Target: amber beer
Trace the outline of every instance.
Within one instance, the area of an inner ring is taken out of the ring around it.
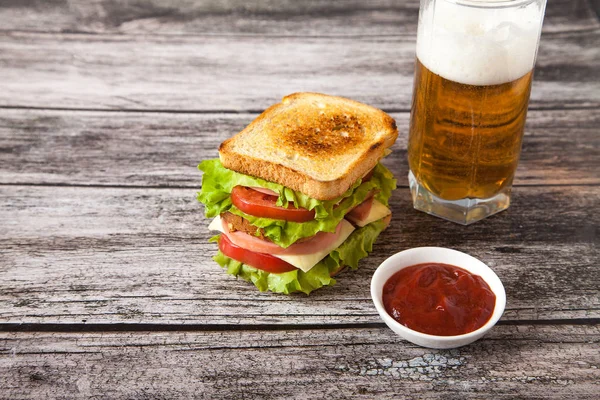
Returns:
[[[457,200],[465,198],[491,198],[512,182],[519,158],[532,79],[532,71],[513,81],[492,85],[472,85],[451,81],[433,73],[426,67],[417,58],[408,150],[408,157],[410,169],[419,183],[436,196],[445,200]]]
[[[421,0],[417,38],[415,75],[408,148],[409,181],[414,208],[462,224],[469,224],[506,209],[510,204],[511,188],[519,158],[536,56],[545,8],[546,0]]]

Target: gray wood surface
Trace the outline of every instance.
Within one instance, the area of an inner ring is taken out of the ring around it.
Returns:
[[[418,1],[320,1],[56,0],[1,0],[0,11],[0,399],[105,399],[391,398],[456,399],[507,398],[597,399],[600,386],[600,255],[598,235],[600,200],[600,11],[597,0],[548,0],[521,160],[510,210],[466,228],[413,211],[407,186],[406,145],[412,82]],[[394,220],[358,271],[342,273],[336,286],[305,295],[284,296],[257,292],[252,285],[230,278],[210,258],[214,252],[201,206],[194,199],[201,182],[197,162],[215,156],[218,143],[241,129],[265,108],[290,92],[310,90],[343,95],[386,109],[398,122],[400,137],[386,163],[398,177],[401,188],[392,197]],[[508,295],[507,312],[486,338],[458,350],[430,351],[402,341],[381,323],[369,296],[369,280],[375,268],[391,253],[427,244],[464,250],[488,263],[503,280]]]
[[[298,91],[317,91],[347,96],[389,110],[409,110],[411,100],[415,45],[415,36],[316,37],[280,36],[125,36],[118,34],[59,34],[11,32],[0,37],[0,63],[3,67],[3,89],[0,93],[0,106],[146,110],[198,111],[217,110],[239,111],[264,109],[285,95]],[[548,33],[541,41],[530,103],[531,108],[594,107],[600,106],[600,57],[597,51],[600,40],[600,27],[589,30]]]
[[[139,186],[200,188],[201,173],[196,168],[201,159],[217,157],[217,147],[222,141],[243,129],[258,114],[234,113],[189,114],[44,110],[2,110],[0,117],[0,184],[35,184]],[[600,147],[594,145],[600,123],[600,109],[586,110],[537,110],[529,111],[521,158],[515,181],[516,186],[548,184],[600,184]],[[386,159],[402,186],[407,186],[408,168],[406,158],[409,112],[391,114],[396,120],[401,132],[391,155]]]
[[[127,35],[194,35],[215,34],[228,35],[351,36],[416,34],[419,0],[372,0],[368,1],[348,0],[329,2],[313,0],[296,1],[292,0],[267,0],[253,1],[233,0],[223,1],[213,0],[207,1],[171,0],[167,2],[160,0],[128,1],[96,0],[92,2],[84,0],[54,0],[50,1],[22,0],[4,0],[0,5],[0,19],[3,23],[0,31],[18,31],[66,33],[117,33]],[[549,0],[546,10],[544,32],[583,30],[598,27],[598,20],[588,0]]]
[[[0,284],[0,314],[7,323],[72,323],[143,322],[211,324],[368,323],[379,320],[369,295],[370,278],[375,268],[388,256],[406,248],[425,246],[441,246],[459,249],[482,259],[498,273],[508,292],[507,320],[585,318],[600,318],[600,278],[597,228],[600,224],[600,191],[597,186],[520,187],[515,189],[513,206],[507,211],[466,228],[413,211],[408,189],[399,189],[392,198],[393,222],[377,243],[373,255],[363,262],[361,269],[341,274],[335,286],[317,291],[308,297],[261,294],[252,285],[228,276],[210,259],[217,247],[207,242],[214,233],[207,231],[207,221],[192,189],[159,189],[5,186],[0,188],[0,220],[5,221],[0,231],[4,270]]]
[[[402,341],[386,328],[282,330],[270,331],[172,332],[37,333],[0,333],[0,346],[9,356],[0,360],[0,399],[54,398],[168,399],[179,398],[231,399],[256,398],[396,399],[400,398],[445,399],[517,398],[522,399],[597,399],[600,358],[600,331],[598,326],[524,326],[500,326],[484,339],[461,349],[439,351],[420,348]]]

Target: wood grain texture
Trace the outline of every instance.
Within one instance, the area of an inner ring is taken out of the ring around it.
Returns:
[[[6,0],[0,3],[0,25],[4,31],[62,32],[140,34],[196,35],[200,34],[287,35],[384,35],[415,34],[419,5],[419,0],[392,1],[388,0],[372,0],[367,2],[354,0],[338,1],[334,2],[279,0],[245,1],[238,0],[193,2],[185,0],[176,0],[165,2],[160,0],[128,1],[98,0],[91,2],[83,0],[56,0],[48,1],[26,0]],[[598,27],[598,19],[587,0],[549,0],[546,11],[544,31],[584,30]]]
[[[0,183],[16,184],[107,185],[132,186],[166,186],[199,188],[201,176],[196,166],[202,159],[216,157],[218,144],[243,129],[258,114],[192,114],[15,110],[3,110],[0,114]],[[600,110],[529,111],[521,159],[515,180],[515,185],[566,184],[600,184],[600,150],[598,132],[600,124]],[[406,153],[409,119],[409,113],[393,113],[400,131],[399,138],[387,160],[400,184],[406,187],[408,170]]]
[[[453,350],[431,350],[413,346],[401,340],[387,328],[278,331],[189,332],[185,333],[38,333],[0,334],[0,399],[52,398],[75,399],[100,398],[123,399],[201,398],[212,399],[287,399],[291,398],[364,399],[390,399],[394,398],[447,399],[513,398],[528,399],[596,399],[599,390],[598,371],[600,367],[600,330],[598,326],[560,326],[554,327],[525,325],[517,327],[497,326],[483,339],[469,346]]]
[[[590,6],[592,10],[595,14],[598,19],[600,20],[600,0],[589,0]]]
[[[288,94],[299,91],[314,91],[345,96],[388,110],[406,110],[410,109],[413,78],[415,38],[398,36],[370,36],[354,38],[322,37],[139,36],[75,34],[44,34],[12,32],[0,36],[0,61],[3,89],[0,93],[0,107],[43,107],[109,109],[190,111],[223,110],[235,111],[262,110]],[[541,40],[530,104],[532,108],[600,107],[600,50],[600,27],[592,30],[548,33]]]
[[[598,236],[600,200],[598,127],[600,122],[600,24],[594,0],[549,0],[542,36],[526,135],[511,209],[466,228],[413,211],[407,188],[398,190],[392,198],[394,221],[359,270],[342,274],[336,286],[315,292],[311,297],[261,294],[250,284],[228,277],[210,258],[216,247],[208,243],[207,223],[194,196],[200,177],[195,165],[202,159],[215,156],[218,143],[243,127],[262,110],[290,92],[312,90],[347,96],[394,112],[402,135],[386,162],[406,186],[406,134],[411,96],[418,1],[321,2],[301,1],[75,0],[0,0],[0,309],[0,399],[61,398],[161,399],[174,398],[241,399],[252,398],[385,398],[462,399],[501,398],[597,399],[600,388],[600,252]],[[369,297],[369,280],[375,268],[389,255],[403,249],[430,244],[467,251],[489,264],[504,282],[509,298],[501,323],[487,337],[470,346],[452,351],[433,351],[407,344],[382,325]]]
[[[523,187],[515,189],[513,206],[507,211],[466,228],[413,210],[408,189],[397,190],[392,198],[393,222],[377,243],[373,255],[363,262],[359,270],[342,274],[335,286],[317,291],[309,297],[259,293],[254,286],[226,275],[211,258],[217,248],[206,241],[212,234],[191,189],[160,189],[0,186],[0,250],[0,321],[7,323],[116,323],[221,324],[326,324],[379,322],[379,318],[370,299],[369,286],[373,271],[385,258],[403,249],[424,246],[443,246],[465,251],[483,260],[496,271],[504,283],[508,296],[505,320],[526,320],[587,319],[600,317],[600,253],[597,235],[600,218],[596,211],[600,203],[600,186]]]

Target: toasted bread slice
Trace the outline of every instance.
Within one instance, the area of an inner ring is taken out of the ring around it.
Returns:
[[[369,172],[384,155],[385,150],[395,142],[398,134],[395,120],[379,109],[345,98],[315,93],[296,93],[285,97],[281,103],[271,106],[239,133],[221,144],[219,150],[220,160],[225,167],[238,172],[275,182],[319,200],[329,200],[341,196],[357,180]]]

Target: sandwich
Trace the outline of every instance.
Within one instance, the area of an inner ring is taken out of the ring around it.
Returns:
[[[198,167],[203,172],[201,189],[197,199],[204,204],[206,217],[213,218],[208,228],[219,233],[210,240],[218,244],[218,253],[213,259],[230,274],[251,282],[260,290],[287,294],[297,292],[308,294],[316,289],[335,284],[334,277],[345,269],[357,269],[360,260],[371,252],[376,238],[389,224],[391,217],[388,201],[397,184],[393,174],[379,161],[388,154],[398,135],[395,120],[379,109],[345,98],[315,93],[297,93],[286,96],[281,102],[270,107],[239,133],[223,142],[219,148],[219,158],[202,161]]]

